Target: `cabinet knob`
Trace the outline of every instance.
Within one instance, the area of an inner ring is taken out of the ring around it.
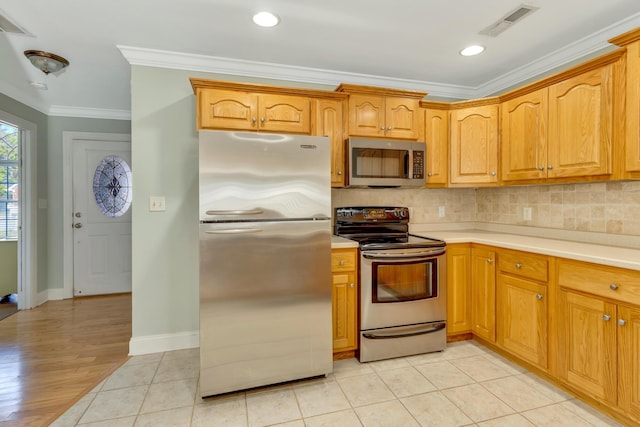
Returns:
[[[515,266],[517,269],[521,269],[522,268],[522,264],[518,263],[516,263]]]
[[[603,316],[603,320],[606,321],[610,321],[611,317],[610,315],[604,314]]]
[[[620,287],[617,284],[613,283],[609,285],[609,288],[614,291],[615,291]]]
[[[623,326],[625,326],[627,322],[627,321],[623,319],[619,319],[618,321],[618,325]]]
[[[491,173],[491,176],[496,176],[496,172],[495,171],[491,171],[490,175]]]
[[[342,175],[342,171],[338,171],[337,174],[337,175],[341,176],[339,175]]]
[[[538,169],[539,171],[543,171],[544,169],[544,167],[543,166],[539,166]]]
[[[543,299],[543,295],[541,294],[537,294],[536,297],[537,300],[541,300]]]
[[[433,175],[430,171],[427,175],[430,177]]]
[[[354,288],[355,286],[355,284],[354,283],[350,283],[350,288]]]
[[[548,165],[547,168],[548,170],[552,170],[553,168],[553,166],[552,165]]]
[[[265,118],[263,117],[262,116],[260,120],[262,124],[263,123],[265,122]]]
[[[493,259],[489,258],[487,259],[487,263],[492,264],[493,263]]]
[[[74,228],[78,229],[83,227],[82,223],[76,223],[72,226],[74,226]]]
[[[253,123],[256,123],[257,120],[256,117],[253,117],[252,120]]]
[[[381,126],[380,130],[384,130],[383,131],[386,129],[385,126]]]
[[[345,261],[344,260],[340,260],[339,264],[341,265],[339,266],[344,266],[345,265]]]
[[[392,130],[392,127],[387,127],[387,129],[388,131]]]

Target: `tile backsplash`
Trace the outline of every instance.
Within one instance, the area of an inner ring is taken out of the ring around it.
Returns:
[[[333,189],[332,194],[332,207],[366,205],[397,205],[411,207],[412,223],[452,223],[473,221],[500,224],[550,228],[577,231],[583,231],[640,236],[640,181],[524,186],[469,189]],[[531,208],[531,220],[525,220],[525,208]],[[444,217],[440,216],[440,207],[444,207]]]

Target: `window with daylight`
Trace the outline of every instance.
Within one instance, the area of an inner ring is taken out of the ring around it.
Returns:
[[[4,122],[0,121],[0,240],[16,240],[18,236],[19,208],[19,145],[20,133],[18,128]]]
[[[112,218],[124,215],[130,207],[132,199],[131,176],[131,169],[125,160],[116,156],[106,156],[99,164],[95,171],[93,183],[93,190],[96,202],[102,213],[107,216]]]

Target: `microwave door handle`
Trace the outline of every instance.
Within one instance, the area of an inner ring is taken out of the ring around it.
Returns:
[[[407,178],[411,179],[413,174],[412,173],[412,165],[409,161],[410,157],[412,157],[412,150],[408,150],[405,154],[404,159],[404,169],[406,172],[406,178]]]

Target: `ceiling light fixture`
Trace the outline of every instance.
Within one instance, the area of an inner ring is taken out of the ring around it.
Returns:
[[[269,12],[263,11],[258,13],[253,16],[253,20],[256,25],[263,27],[273,27],[277,25],[280,21],[279,16]]]
[[[485,50],[484,46],[477,45],[473,45],[465,48],[460,51],[460,55],[465,56],[473,56],[481,53]]]
[[[69,61],[61,56],[55,54],[37,50],[25,50],[24,54],[34,66],[42,71],[46,74],[58,72],[69,65]]]

